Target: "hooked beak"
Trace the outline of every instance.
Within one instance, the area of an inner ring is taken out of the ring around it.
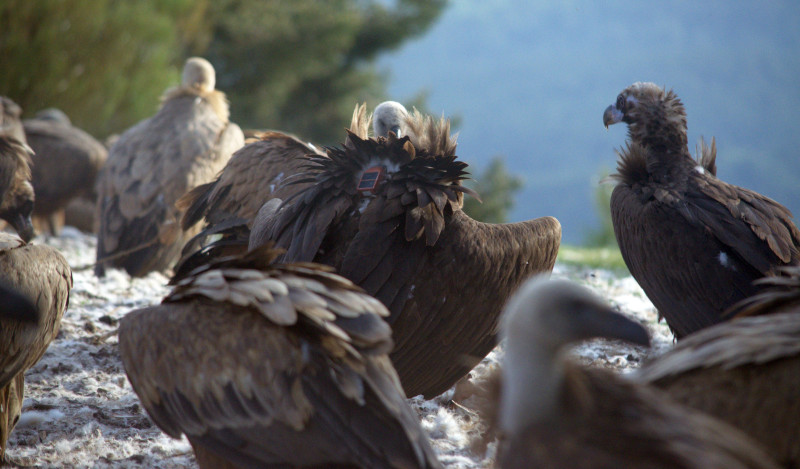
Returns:
[[[20,238],[27,243],[34,237],[34,231],[30,215],[24,215],[20,213],[16,213],[11,217],[6,220],[13,226]]]
[[[609,105],[605,110],[603,114],[603,123],[607,130],[610,125],[618,123],[623,120],[624,114],[613,105]]]
[[[592,315],[587,315],[587,319],[588,323],[583,326],[592,331],[594,337],[602,337],[614,339],[619,339],[634,344],[650,347],[650,339],[646,328],[637,322],[628,318],[609,307],[604,307],[601,309],[595,307]]]

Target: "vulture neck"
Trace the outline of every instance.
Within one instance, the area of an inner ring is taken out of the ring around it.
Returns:
[[[560,392],[564,381],[564,370],[558,348],[546,344],[547,338],[534,337],[522,330],[517,338],[512,332],[505,345],[505,363],[502,371],[503,376],[501,402],[499,420],[501,429],[507,434],[512,435],[519,433],[531,424],[539,423],[552,419],[557,415]]]
[[[689,153],[687,139],[687,131],[685,115],[674,111],[670,113],[661,108],[651,109],[643,121],[632,124],[629,128],[629,136],[631,141],[644,147],[646,151],[646,166],[648,174],[655,180],[659,182],[675,182],[685,180],[696,163]]]

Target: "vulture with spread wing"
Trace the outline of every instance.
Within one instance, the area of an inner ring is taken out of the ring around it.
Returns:
[[[34,191],[31,179],[32,150],[26,143],[24,131],[19,117],[21,110],[14,102],[7,98],[0,97],[0,158],[0,217],[14,227],[21,238],[27,242],[35,235],[31,218],[34,207]]]
[[[244,141],[241,129],[229,120],[229,109],[224,93],[214,90],[215,74],[213,67],[204,58],[187,59],[181,86],[166,92],[160,109],[156,115],[139,123],[122,134],[110,150],[107,164],[101,172],[98,188],[98,210],[100,221],[98,236],[96,274],[103,275],[107,267],[124,268],[131,276],[142,276],[152,271],[164,271],[172,267],[179,256],[185,240],[191,237],[194,232],[183,233],[178,226],[182,214],[175,206],[175,202],[187,191],[214,178]]]
[[[722,422],[675,404],[657,390],[629,381],[606,370],[585,368],[571,361],[565,350],[570,343],[597,337],[620,339],[645,346],[650,342],[645,328],[616,312],[588,290],[566,280],[548,280],[536,278],[523,286],[507,304],[502,322],[505,352],[502,368],[496,376],[495,400],[490,400],[482,413],[489,421],[489,435],[497,434],[500,439],[497,450],[497,465],[504,469],[537,467],[568,468],[687,468],[777,468],[760,447],[734,428]]]
[[[0,233],[0,281],[5,287],[29,300],[35,308],[35,315],[26,312],[30,305],[21,304],[22,310],[9,311],[10,304],[3,303],[0,307],[0,391],[0,461],[4,453],[8,436],[17,422],[22,407],[24,386],[24,372],[39,360],[58,333],[60,322],[69,302],[69,292],[72,286],[72,272],[65,258],[54,249],[47,246],[31,245],[8,233]]]
[[[64,223],[64,209],[70,201],[93,190],[98,172],[106,161],[108,152],[102,144],[84,131],[71,125],[69,118],[57,108],[39,112],[34,119],[23,121],[27,141],[33,150],[32,182],[36,196],[36,201],[33,214],[35,219],[46,221],[47,228],[53,234],[58,234]]]
[[[214,260],[181,280],[160,305],[131,312],[122,319],[119,334],[120,351],[129,380],[155,424],[172,437],[188,436],[201,468],[278,467],[419,468],[440,467],[413,410],[409,407],[387,353],[392,347],[391,330],[382,318],[388,315],[386,308],[351,282],[331,272],[330,267],[311,264],[273,264],[279,252],[266,245],[241,257],[233,256]]]
[[[273,199],[284,199],[306,188],[311,183],[295,184],[286,184],[302,173],[310,155],[326,157],[325,153],[311,144],[305,143],[292,135],[276,131],[250,131],[252,138],[245,147],[236,152],[217,178],[213,181],[195,188],[180,199],[177,206],[186,211],[181,222],[184,230],[203,220],[205,224],[204,229],[186,244],[176,272],[178,278],[215,257],[246,252],[251,229],[261,206]],[[401,134],[407,111],[400,103],[388,101],[378,105],[373,116],[367,114],[365,104],[356,106],[350,126],[350,131],[362,138],[367,138],[371,119],[375,136],[387,136],[389,131]],[[223,235],[213,242],[208,242],[210,235]]]
[[[423,394],[427,399],[445,391],[473,367],[495,346],[498,316],[507,297],[526,277],[553,269],[562,230],[556,218],[546,217],[514,224],[493,225],[475,221],[461,210],[464,192],[472,192],[461,185],[467,165],[457,159],[448,121],[414,113],[405,119],[405,136],[399,137],[392,131],[387,137],[363,138],[351,132],[342,147],[328,149],[327,156],[310,156],[304,176],[295,181],[307,187],[291,196],[253,231],[264,238],[251,237],[251,247],[270,239],[286,250],[286,261],[313,261],[328,264],[388,306],[396,349],[390,355],[408,396]]]
[[[637,373],[638,380],[663,389],[673,400],[721,419],[740,429],[767,448],[775,459],[785,467],[800,468],[800,401],[797,397],[800,389],[800,267],[782,268],[783,276],[766,277],[758,281],[767,289],[735,305],[733,309],[740,316],[756,315],[752,317],[738,317],[730,321],[707,328],[679,342],[674,349],[645,364]]]
[[[652,83],[635,83],[622,92],[615,103],[606,109],[603,118],[605,126],[621,122],[628,124],[629,141],[619,152],[617,183],[611,198],[611,211],[616,238],[628,268],[678,338],[727,319],[723,313],[729,306],[756,293],[755,279],[774,273],[778,267],[800,263],[800,234],[788,209],[763,195],[723,182],[714,176],[716,166],[713,158],[701,158],[699,165],[688,152],[686,116],[683,105],[674,92],[665,90]],[[710,153],[716,154],[713,144]]]

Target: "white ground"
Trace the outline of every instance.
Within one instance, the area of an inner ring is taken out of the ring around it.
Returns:
[[[69,308],[62,321],[60,333],[40,362],[27,372],[24,407],[20,421],[9,439],[7,456],[18,465],[36,467],[197,468],[187,440],[173,440],[159,431],[146,415],[126,378],[118,356],[116,330],[119,319],[130,310],[158,303],[168,291],[164,275],[152,274],[142,279],[131,279],[123,272],[111,270],[104,279],[97,279],[89,267],[95,256],[95,238],[67,227],[59,238],[38,238],[33,242],[54,246],[62,252],[73,267],[74,287],[71,293]],[[635,368],[648,354],[658,354],[672,345],[672,337],[663,322],[658,325],[653,307],[631,276],[619,278],[607,271],[568,267],[558,264],[554,272],[554,277],[566,277],[591,287],[623,312],[647,325],[652,334],[654,347],[650,351],[613,342],[595,341],[581,346],[574,352],[584,363],[624,370]],[[453,390],[429,402],[418,398],[412,400],[443,464],[449,468],[474,468],[487,466],[492,458],[491,447],[487,457],[472,455],[468,450],[470,437],[475,433],[476,419],[469,410],[449,404]],[[478,378],[496,364],[503,351],[496,349],[471,373]]]

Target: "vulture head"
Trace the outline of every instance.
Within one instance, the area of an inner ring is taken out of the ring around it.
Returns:
[[[31,157],[34,152],[27,144],[12,137],[0,137],[0,217],[12,225],[22,239],[27,242],[34,236],[34,232],[31,217],[34,206],[34,190],[30,180],[32,176],[30,167],[32,163]]]
[[[182,75],[182,87],[187,88],[194,88],[204,92],[210,92],[214,90],[215,86],[215,69],[206,59],[199,57],[192,57],[186,60]]]
[[[603,122],[606,127],[621,122],[628,124],[629,136],[632,142],[650,146],[669,145],[664,142],[675,143],[683,148],[687,147],[686,132],[687,126],[685,109],[681,101],[672,90],[668,91],[653,83],[637,82],[622,91],[618,96],[615,103],[607,107],[603,115]]]
[[[507,304],[501,320],[501,333],[505,341],[505,361],[502,372],[502,390],[499,417],[500,428],[506,433],[514,434],[522,430],[534,421],[549,418],[556,410],[561,374],[559,366],[561,351],[570,343],[597,337],[625,340],[634,344],[649,346],[649,337],[645,328],[615,311],[601,299],[585,288],[566,280],[550,280],[540,275],[529,280],[514,294]]]
[[[390,131],[394,133],[397,137],[401,137],[405,134],[402,127],[409,115],[405,107],[400,103],[393,101],[386,101],[376,106],[373,116],[373,131],[376,138],[380,136],[387,137]]]
[[[25,142],[25,134],[22,123],[21,118],[22,111],[21,107],[12,100],[4,96],[0,96],[0,135],[8,135],[20,141]]]

